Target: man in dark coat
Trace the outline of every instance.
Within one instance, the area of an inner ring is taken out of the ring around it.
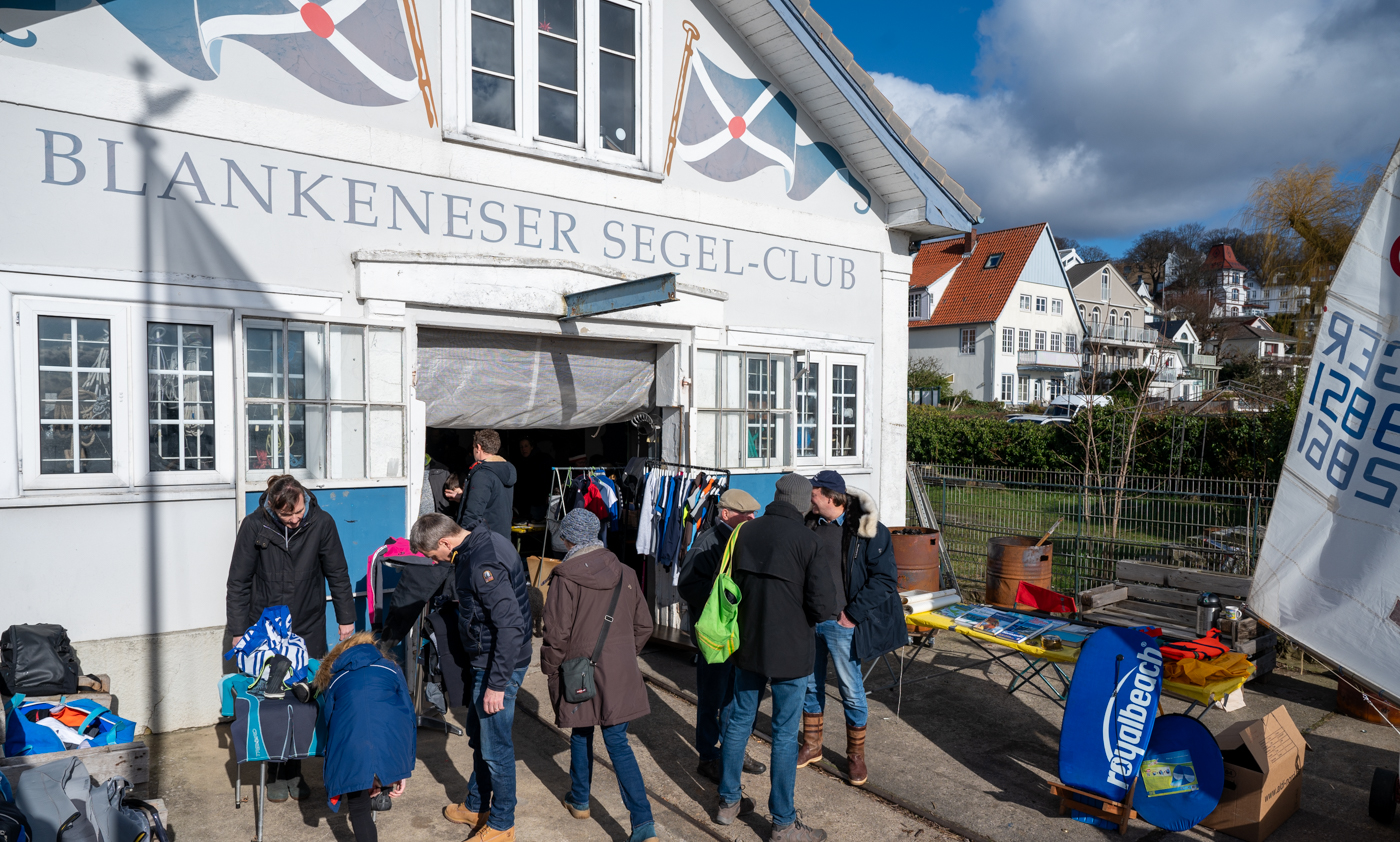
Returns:
[[[765,509],[764,516],[740,528],[733,559],[734,579],[742,595],[738,608],[739,646],[731,659],[736,667],[734,694],[723,742],[723,771],[715,822],[727,826],[753,804],[742,799],[740,780],[746,742],[754,723],[761,692],[766,684],[772,688],[772,747],[769,807],[773,823],[772,842],[823,842],[826,832],[810,828],[797,820],[794,799],[800,709],[815,656],[814,624],[834,610],[837,597],[818,563],[819,541],[802,523],[811,503],[811,482],[796,474],[786,474],[777,481],[774,501]]]
[[[478,430],[474,436],[473,454],[475,461],[468,473],[465,496],[458,521],[462,528],[470,531],[482,526],[507,539],[511,537],[513,497],[517,476],[516,468],[498,454],[501,444],[500,435],[493,430]]]
[[[458,604],[458,637],[470,662],[466,730],[473,753],[474,768],[464,803],[447,805],[443,814],[454,823],[471,825],[476,842],[512,842],[515,837],[515,756],[512,735],[515,700],[532,656],[531,619],[525,566],[509,541],[486,527],[466,531],[445,516],[434,513],[421,516],[410,531],[411,548],[439,563],[453,563]]]
[[[289,608],[293,631],[305,641],[309,657],[320,659],[327,655],[325,591],[328,585],[341,641],[354,634],[356,613],[348,568],[333,517],[319,507],[316,497],[289,474],[270,477],[257,509],[244,518],[237,534],[226,587],[226,632],[235,646],[267,607],[285,605]],[[277,802],[310,796],[310,787],[301,781],[300,760],[273,765],[267,799]]]
[[[752,520],[759,508],[757,500],[741,489],[728,489],[720,496],[717,523],[696,537],[684,559],[678,583],[678,591],[687,604],[694,639],[693,625],[699,618],[707,601],[731,535],[738,524]],[[723,776],[720,743],[727,707],[732,698],[734,666],[730,660],[713,665],[696,656],[697,711],[695,744],[699,756],[698,773],[718,784]],[[751,774],[762,774],[768,767],[746,755],[742,771]]]
[[[599,540],[601,523],[595,514],[582,507],[567,512],[560,525],[559,538],[568,551],[551,575],[545,611],[540,667],[548,682],[550,700],[559,727],[571,729],[570,790],[563,804],[575,819],[590,819],[594,732],[600,728],[631,822],[630,842],[657,842],[653,814],[640,769],[627,738],[628,723],[649,713],[649,702],[637,658],[654,630],[650,611],[635,573],[619,561]],[[561,667],[572,659],[589,659],[594,665],[594,695],[588,700],[569,699]]]
[[[867,777],[864,748],[868,710],[863,684],[862,661],[901,647],[909,642],[897,585],[897,572],[889,530],[878,521],[878,509],[872,497],[862,491],[847,486],[838,471],[824,470],[813,479],[812,510],[806,522],[818,537],[823,567],[829,569],[840,595],[838,612],[816,626],[816,650],[814,670],[807,687],[803,717],[803,743],[798,759],[799,768],[822,758],[827,655],[835,664],[847,728],[848,777],[852,785],[865,784]]]

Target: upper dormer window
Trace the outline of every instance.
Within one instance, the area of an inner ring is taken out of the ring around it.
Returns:
[[[998,267],[1004,256],[1004,253],[996,253],[989,255],[984,265],[984,269],[994,269]]]
[[[1110,300],[1110,277],[1109,270],[1106,266],[1101,273],[1101,300],[1106,301]]]
[[[463,56],[459,64],[459,127],[475,137],[509,142],[575,156],[593,157],[622,164],[635,163],[644,147],[643,84],[642,74],[646,4],[626,0],[460,0]]]

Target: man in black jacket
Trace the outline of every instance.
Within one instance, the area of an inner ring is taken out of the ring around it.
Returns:
[[[466,491],[458,521],[462,528],[470,531],[483,526],[507,539],[511,537],[514,487],[517,480],[516,468],[499,455],[501,441],[498,432],[489,429],[477,431],[474,435],[473,456],[476,461],[470,468],[466,481]]]
[[[696,537],[685,557],[678,583],[679,593],[686,602],[694,639],[693,625],[699,618],[708,599],[728,542],[736,525],[753,519],[759,508],[758,500],[740,489],[728,489],[719,497],[718,523]],[[718,784],[722,775],[720,744],[727,706],[732,697],[733,665],[730,660],[712,665],[697,655],[696,660],[697,703],[696,748],[699,755],[698,773]],[[768,767],[746,755],[742,771],[751,774],[762,774]]]
[[[445,516],[434,513],[421,516],[410,531],[411,548],[438,562],[455,565],[455,587],[458,600],[458,635],[471,664],[466,729],[473,752],[474,768],[464,803],[447,805],[443,815],[454,823],[472,825],[472,839],[481,842],[510,842],[514,839],[515,759],[512,734],[515,700],[531,659],[531,619],[526,575],[518,553],[507,540],[489,529],[464,530]]]
[[[863,785],[867,779],[864,748],[868,711],[861,668],[862,661],[901,647],[908,642],[903,610],[897,591],[897,572],[889,530],[878,521],[878,510],[872,497],[858,489],[848,488],[838,471],[824,470],[813,479],[812,510],[806,522],[818,537],[823,569],[828,569],[839,595],[839,610],[816,626],[816,650],[814,670],[807,687],[803,717],[803,744],[798,756],[798,768],[820,759],[822,754],[828,653],[835,665],[847,728],[848,777],[852,785]]]
[[[817,562],[819,541],[802,523],[811,503],[811,482],[797,474],[786,474],[778,480],[774,500],[765,510],[764,515],[741,529],[733,556],[734,577],[742,595],[738,609],[739,647],[731,659],[736,668],[734,694],[723,742],[723,771],[715,822],[727,826],[753,804],[742,799],[740,780],[746,742],[754,723],[763,686],[771,686],[773,747],[770,763],[771,786],[769,802],[773,842],[822,842],[827,834],[797,821],[794,799],[799,715],[815,656],[814,624],[835,610],[837,596]]]
[[[293,632],[304,640],[309,657],[320,659],[327,654],[325,593],[328,585],[341,641],[355,632],[355,605],[347,564],[333,517],[318,506],[317,498],[289,474],[270,477],[257,509],[244,518],[236,537],[226,587],[226,633],[234,647],[267,607],[286,605],[290,612]],[[310,787],[301,781],[300,760],[272,765],[267,799],[279,803],[290,797],[300,800],[310,795]]]

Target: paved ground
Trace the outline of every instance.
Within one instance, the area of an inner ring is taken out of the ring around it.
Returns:
[[[631,741],[649,790],[661,839],[752,842],[768,838],[767,777],[745,777],[746,792],[759,803],[759,812],[725,829],[709,822],[716,787],[695,774],[696,757],[692,748],[694,710],[684,699],[652,687],[650,691],[651,715],[634,724]],[[519,806],[517,812],[518,839],[581,842],[628,839],[630,821],[609,768],[595,768],[591,820],[573,820],[559,803],[568,786],[568,741],[560,732],[529,714],[541,707],[549,713],[543,676],[532,669],[522,692],[515,726]],[[227,725],[145,738],[152,744],[153,791],[167,802],[176,839],[185,842],[242,842],[253,838],[255,815],[250,801],[236,811],[233,806],[233,764]],[[381,838],[397,842],[461,840],[466,831],[442,818],[440,808],[464,795],[470,752],[465,738],[419,730],[418,765],[405,795],[379,820]],[[832,839],[883,841],[958,839],[827,774],[804,771],[798,775],[797,804],[804,821],[828,829]],[[264,838],[269,842],[333,839],[348,842],[353,838],[346,819],[329,812],[315,762],[306,762],[306,773],[316,795],[308,801],[269,805]],[[244,796],[252,799],[256,766],[244,769]],[[754,741],[752,754],[767,761],[767,745]],[[596,752],[604,759],[607,753],[597,737]]]

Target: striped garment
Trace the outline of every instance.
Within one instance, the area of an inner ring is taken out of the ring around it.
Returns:
[[[238,646],[226,654],[225,658],[236,656],[239,669],[242,673],[255,677],[261,677],[266,662],[274,656],[282,655],[292,662],[292,671],[286,678],[287,683],[306,680],[308,676],[308,654],[304,640],[291,631],[290,613],[287,606],[273,606],[264,609],[259,619],[243,636]]]

